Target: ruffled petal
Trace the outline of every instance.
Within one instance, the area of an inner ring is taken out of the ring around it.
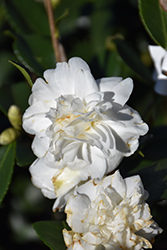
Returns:
[[[34,138],[32,145],[32,149],[34,153],[37,157],[42,158],[46,153],[49,148],[50,141],[48,137],[44,136],[46,137],[38,137],[37,134]]]
[[[31,116],[28,118],[23,117],[23,127],[25,131],[31,134],[35,134],[40,137],[44,137],[46,132],[46,129],[51,125],[51,121],[47,118],[46,117],[44,113],[40,114],[40,113],[33,116]]]
[[[114,95],[113,99],[115,103],[117,103],[122,106],[126,103],[130,96],[132,92],[133,88],[133,82],[131,78],[126,78],[126,79],[121,81],[116,85],[115,86],[112,90],[113,93],[114,91]]]
[[[75,83],[75,92],[76,96],[77,96],[82,100],[88,95],[90,94],[98,91],[98,87],[95,80],[90,72],[91,71],[85,71],[81,69],[76,72]]]
[[[96,81],[99,87],[99,91],[104,92],[111,92],[114,87],[120,82],[121,82],[122,78],[123,77],[104,77],[106,78],[97,79]]]
[[[38,159],[30,166],[29,170],[31,174],[33,183],[36,187],[40,188],[44,196],[48,197],[48,198],[52,199],[56,198],[55,191],[54,193],[54,188],[51,178],[52,180],[52,175],[53,177],[56,172],[56,170],[48,167],[44,162],[43,158],[39,159]]]
[[[79,171],[74,171],[70,169],[67,167],[65,167],[65,168],[58,171],[58,172],[52,179],[54,187],[55,193],[57,197],[60,196],[64,195],[66,193],[80,182],[85,180],[86,178],[87,180],[87,176],[81,175],[81,172]]]
[[[84,216],[84,210],[89,206],[90,202],[89,198],[86,196],[77,195],[75,196],[71,196],[66,206],[65,211],[67,215],[67,221],[70,226],[74,232],[82,233],[85,232],[84,223],[83,224]]]

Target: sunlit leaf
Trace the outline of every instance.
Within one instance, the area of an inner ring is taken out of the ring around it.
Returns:
[[[14,164],[15,152],[15,142],[12,143],[6,146],[1,146],[0,149],[0,202],[2,201],[8,189],[11,179],[13,171]]]
[[[49,247],[53,250],[64,250],[66,249],[63,238],[62,233],[62,231],[64,227],[62,223],[63,222],[53,221],[41,221],[33,224],[33,227],[42,241]]]
[[[160,2],[159,0],[139,0],[139,5],[140,15],[144,25],[147,31],[154,41],[160,45],[165,48],[167,48],[167,11],[166,11],[161,7]]]
[[[20,64],[16,62],[12,61],[9,60],[9,62],[13,64],[14,66],[20,70],[20,71],[24,76],[27,81],[32,88],[33,84],[30,76],[28,72],[23,65]]]

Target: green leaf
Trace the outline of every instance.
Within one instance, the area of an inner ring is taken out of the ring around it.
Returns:
[[[36,158],[32,151],[31,147],[32,141],[32,139],[27,136],[23,134],[23,135],[18,138],[16,146],[16,161],[17,165],[21,167],[24,166],[30,165]]]
[[[7,16],[6,14],[7,19],[12,27],[16,32],[20,32],[26,34],[32,33],[36,33],[44,35],[50,35],[50,33],[47,15],[43,3],[38,3],[37,1],[31,0],[7,0],[9,1],[3,0],[3,5],[5,9]]]
[[[52,44],[50,38],[48,38],[35,34],[29,35],[25,35],[21,34],[20,36],[17,36],[13,44],[14,51],[16,55],[18,60],[27,68],[32,72],[34,72],[42,76],[44,70],[48,69],[49,68],[55,68],[55,58],[54,56]]]
[[[19,107],[22,113],[24,113],[26,108],[28,108],[28,100],[31,93],[31,89],[29,85],[28,86],[27,82],[17,82],[19,83],[12,84],[11,87],[11,91],[14,103],[13,101],[13,103]]]
[[[134,48],[123,39],[115,39],[112,41],[114,41],[117,47],[117,49],[121,57],[125,63],[141,77],[145,80],[147,80],[150,84],[152,81],[152,71],[151,73],[148,69],[141,61],[138,54],[137,53]]]
[[[62,230],[64,229],[62,222],[54,221],[41,221],[33,224],[33,227],[42,241],[49,247],[53,250],[64,250],[66,249],[62,234]]]
[[[0,149],[0,202],[2,201],[8,189],[9,185],[10,184],[13,171],[14,164],[15,152],[15,142],[12,143],[6,146],[1,146]]]
[[[3,85],[0,89],[0,109],[6,116],[8,111],[8,110],[11,105],[14,104],[13,95],[12,97],[11,89],[10,85]]]
[[[2,52],[2,49],[0,52],[0,67],[1,71],[0,78],[0,87],[4,84],[6,84],[6,82],[11,82],[13,81],[13,77],[15,73],[15,69],[12,67],[11,66],[8,62],[9,58],[12,58],[13,60],[14,56],[13,53],[11,53],[7,51],[6,52],[4,47]]]
[[[31,90],[29,86],[26,82],[21,82],[10,85],[6,84],[4,84],[0,89],[0,109],[6,116],[8,111],[8,110],[11,105],[16,104],[20,109],[22,113],[23,113],[28,106],[28,99],[31,93]]]
[[[30,87],[34,86],[33,85],[33,83],[27,69],[22,65],[16,62],[12,61],[9,60],[9,62],[19,69],[24,76],[28,83],[29,83]]]
[[[141,18],[145,27],[147,31],[154,41],[160,45],[165,48],[167,48],[167,13],[161,6],[158,0],[139,0],[139,10]]]

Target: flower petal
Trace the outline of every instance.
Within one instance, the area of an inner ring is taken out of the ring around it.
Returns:
[[[98,91],[98,88],[96,82],[93,77],[90,71],[85,71],[82,69],[81,69],[76,72],[75,83],[75,92],[76,96],[80,97],[81,100],[85,99],[83,98],[90,94]]]
[[[67,215],[67,221],[70,226],[74,232],[82,233],[85,232],[84,223],[83,224],[84,217],[84,213],[83,213],[85,209],[89,206],[90,202],[89,198],[86,196],[77,195],[75,196],[71,196],[66,206],[65,211]]]
[[[160,46],[148,46],[149,51],[152,59],[154,63],[157,73],[158,80],[159,79],[166,79],[166,76],[162,74],[161,63],[162,63],[162,59],[165,55],[166,54],[166,50],[164,49]]]
[[[156,92],[161,95],[166,96],[167,94],[167,76],[166,79],[162,79],[156,80],[156,83],[154,87],[155,92]]]
[[[50,141],[48,137],[44,136],[46,137],[38,137],[37,134],[34,138],[32,145],[32,149],[34,153],[37,157],[42,158],[46,153],[49,147],[49,145]]]
[[[106,78],[97,79],[96,81],[99,87],[99,91],[104,92],[111,92],[114,87],[122,80],[122,77],[104,77]]]
[[[54,191],[54,187],[51,179],[54,174],[55,174],[56,170],[48,167],[48,166],[45,165],[43,158],[39,159],[38,159],[30,166],[29,170],[32,176],[32,181],[35,186],[41,189],[43,195],[51,199],[56,198],[55,192]]]
[[[81,181],[83,181],[88,177],[80,174],[82,173],[79,171],[74,171],[68,168],[69,167],[64,167],[66,168],[59,170],[59,171],[52,179],[54,187],[55,193],[57,197],[60,196],[64,195],[66,193],[75,186]]]

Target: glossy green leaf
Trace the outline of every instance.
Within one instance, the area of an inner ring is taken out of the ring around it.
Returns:
[[[33,224],[33,227],[40,238],[50,249],[55,250],[64,250],[66,249],[62,234],[62,231],[64,227],[62,223],[63,222],[53,221],[41,221]]]
[[[42,76],[44,70],[51,68],[55,68],[55,58],[54,56],[52,44],[50,38],[45,38],[41,36],[34,34],[36,35],[24,35],[22,34],[16,38],[13,45],[14,49],[14,51],[19,61],[27,68],[32,72],[34,72]]]
[[[10,63],[14,65],[14,66],[20,70],[20,71],[24,76],[27,81],[32,88],[33,84],[33,83],[30,76],[28,72],[24,66],[16,62],[12,61],[9,60]]]
[[[117,49],[121,57],[125,63],[141,77],[145,80],[149,82],[150,84],[152,81],[152,72],[150,72],[146,66],[142,63],[139,56],[133,47],[129,44],[123,39],[115,39],[112,41],[114,41],[117,47]]]
[[[16,162],[18,166],[23,167],[31,164],[36,158],[32,151],[31,147],[32,141],[32,139],[24,134],[18,138],[16,146]]]
[[[167,48],[167,13],[161,6],[159,0],[139,0],[139,9],[141,18],[145,27],[147,31],[154,41],[160,45],[165,48]]]
[[[1,146],[0,149],[0,202],[2,201],[8,189],[9,185],[10,184],[13,171],[15,155],[15,142],[12,143],[6,146]]]
[[[39,34],[45,35],[49,35],[50,33],[47,15],[43,3],[40,3],[34,0],[7,0],[9,1],[4,0],[3,3],[5,10],[7,14],[7,19],[12,27],[16,32],[20,32],[24,34],[38,33]]]

